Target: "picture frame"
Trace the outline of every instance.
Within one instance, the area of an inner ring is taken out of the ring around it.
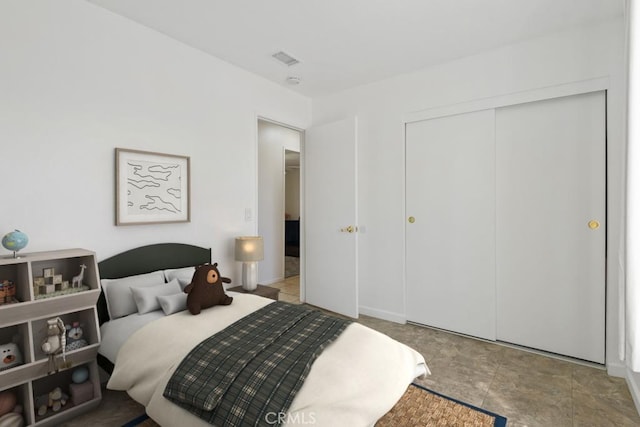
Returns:
[[[186,156],[119,148],[115,148],[116,178],[116,225],[130,225],[190,222],[190,157]]]

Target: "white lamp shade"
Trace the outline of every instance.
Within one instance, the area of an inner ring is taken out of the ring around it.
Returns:
[[[258,236],[244,236],[235,238],[235,261],[252,262],[260,261],[264,259],[264,246],[262,237]]]

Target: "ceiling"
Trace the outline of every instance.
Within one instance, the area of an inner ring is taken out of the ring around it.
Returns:
[[[235,65],[307,96],[316,97],[369,83],[516,42],[573,27],[609,20],[622,15],[625,0],[268,0],[87,0]],[[300,60],[298,64],[288,67],[270,56],[281,50]],[[290,85],[285,81],[290,75],[301,79],[298,85]]]

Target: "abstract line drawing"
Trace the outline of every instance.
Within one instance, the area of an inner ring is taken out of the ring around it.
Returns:
[[[189,173],[190,161],[189,157],[142,151],[122,149],[117,148],[116,153],[117,184],[116,195],[116,225],[170,222],[186,222],[190,221],[189,210]]]

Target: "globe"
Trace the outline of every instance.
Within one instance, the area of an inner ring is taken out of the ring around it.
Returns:
[[[22,249],[27,246],[28,242],[28,236],[24,233],[16,229],[15,231],[7,233],[2,239],[2,246],[6,249],[14,252],[14,257],[16,256],[16,252]]]

